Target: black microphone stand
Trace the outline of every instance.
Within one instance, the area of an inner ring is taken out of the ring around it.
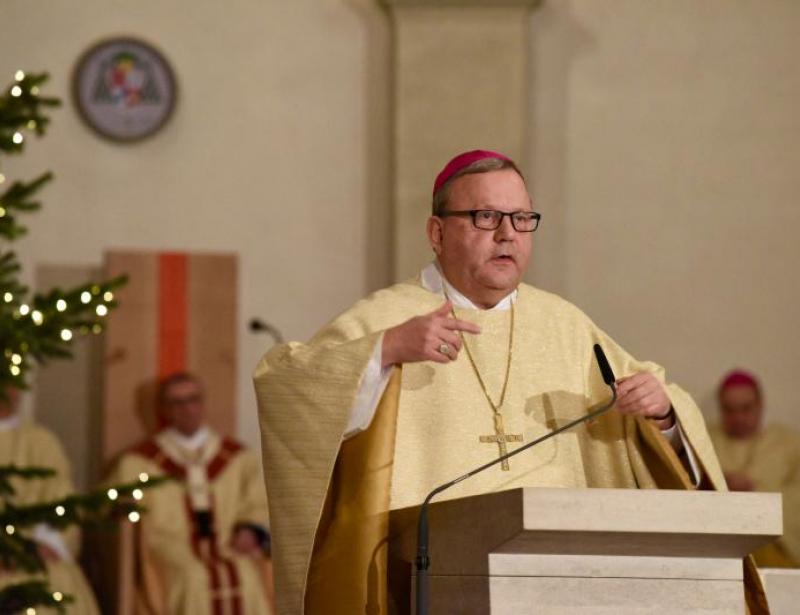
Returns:
[[[534,440],[471,471],[449,482],[437,487],[428,494],[421,506],[419,514],[416,565],[417,574],[416,581],[416,615],[428,615],[428,594],[429,590],[428,569],[430,565],[430,558],[428,554],[428,507],[432,498],[447,489],[466,479],[514,456],[575,426],[579,424],[596,418],[610,410],[617,400],[617,393],[613,376],[607,363],[603,364],[605,356],[600,362],[604,380],[611,390],[613,398],[598,409]]]

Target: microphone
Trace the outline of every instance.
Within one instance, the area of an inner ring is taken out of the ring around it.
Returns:
[[[276,327],[257,318],[252,318],[248,324],[250,331],[255,333],[262,332],[266,333],[273,339],[275,343],[280,344],[284,342],[282,334]]]
[[[536,445],[580,424],[596,418],[608,411],[613,406],[617,399],[617,393],[615,385],[615,377],[602,348],[599,344],[594,344],[593,349],[604,383],[611,389],[612,395],[610,400],[597,409],[550,432],[457,478],[434,489],[427,495],[420,508],[418,523],[417,552],[415,564],[417,572],[416,595],[416,615],[428,615],[428,596],[429,590],[428,569],[430,565],[430,558],[428,554],[429,535],[428,528],[428,508],[431,501],[436,495],[465,480]]]

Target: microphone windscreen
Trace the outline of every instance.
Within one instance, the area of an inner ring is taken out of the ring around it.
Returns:
[[[594,344],[594,350],[600,371],[603,379],[606,385],[610,386],[615,383],[615,377],[613,372],[602,348],[599,344]]]

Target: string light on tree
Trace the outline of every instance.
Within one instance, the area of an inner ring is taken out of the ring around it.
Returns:
[[[143,497],[143,493],[141,489],[135,489],[132,493],[133,498],[138,501],[142,499]]]
[[[147,483],[149,479],[149,475],[148,474],[143,472],[139,474],[139,481],[142,483]]]
[[[62,329],[60,333],[60,336],[63,341],[68,342],[72,339],[73,335],[72,331],[68,329]]]
[[[65,300],[63,299],[59,299],[56,303],[56,310],[59,312],[64,312],[67,308],[67,304]]]
[[[96,306],[96,314],[101,317],[102,317],[106,316],[108,312],[108,309],[105,305],[101,304]]]
[[[53,598],[56,602],[62,602],[64,597],[62,593],[58,591],[57,591],[52,594]]]
[[[34,310],[31,314],[31,318],[34,323],[38,326],[40,326],[43,322],[43,315],[40,311],[36,310]]]
[[[16,85],[12,87],[11,92],[10,92],[12,97],[17,97],[21,96],[22,92],[22,88],[17,85]]]
[[[110,291],[106,291],[103,295],[103,297],[104,301],[109,302],[113,301],[114,296],[112,292]]]
[[[25,79],[25,75],[24,71],[20,69],[16,71],[15,76],[15,80],[17,81],[21,81]]]
[[[62,517],[66,514],[66,510],[64,506],[60,505],[56,506],[55,511],[56,515]]]
[[[30,311],[30,307],[26,304],[23,304],[19,306],[19,314],[23,316],[27,316]]]
[[[119,495],[117,490],[112,488],[107,491],[107,495],[109,499],[113,501],[117,500],[118,496]]]
[[[91,293],[88,291],[83,291],[80,296],[80,299],[83,304],[87,304],[91,302],[92,296],[91,298]]]
[[[137,511],[133,511],[128,514],[128,518],[130,522],[135,523],[136,523],[141,519],[140,515]]]
[[[15,132],[13,135],[12,140],[14,144],[18,145],[22,144],[24,140],[24,136],[19,132]]]

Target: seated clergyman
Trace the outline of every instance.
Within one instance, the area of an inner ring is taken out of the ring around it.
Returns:
[[[56,471],[53,476],[31,480],[11,479],[15,493],[11,502],[17,506],[28,506],[61,500],[74,492],[70,465],[59,439],[48,430],[32,421],[23,419],[18,412],[19,391],[7,386],[5,399],[0,398],[0,466],[14,465],[20,468],[47,468]],[[18,570],[0,569],[0,589],[31,580],[46,580],[50,591],[71,596],[74,601],[66,606],[66,615],[93,615],[99,612],[93,593],[77,561],[80,544],[80,529],[73,525],[63,530],[59,530],[46,524],[37,524],[29,536],[34,542],[39,555],[46,567],[45,575],[30,575]],[[40,608],[37,612],[44,614],[54,612]]]
[[[724,488],[724,481],[699,410],[690,396],[674,384],[666,384],[660,366],[634,359],[573,304],[522,282],[541,215],[535,211],[521,172],[512,160],[496,152],[477,150],[454,157],[436,178],[426,231],[435,259],[415,278],[374,293],[332,321],[307,344],[293,342],[273,348],[259,363],[254,376],[260,411],[266,481],[271,505],[278,608],[280,613],[355,613],[367,603],[386,609],[385,568],[386,511],[420,504],[431,489],[585,414],[610,396],[595,364],[592,346],[599,342],[619,377],[617,411],[552,439],[443,493],[441,500],[522,487],[596,487],[645,488],[708,485]]]
[[[764,566],[800,566],[800,435],[786,426],[773,422],[764,424],[764,397],[761,386],[755,375],[743,370],[735,370],[725,375],[718,388],[720,423],[711,427],[710,431],[729,489],[736,491],[782,492],[784,508],[784,536],[776,543],[763,548],[755,553],[757,564]]]
[[[115,483],[136,480],[142,472],[152,476],[166,475],[174,479],[146,492],[144,503],[146,511],[142,519],[145,542],[156,568],[163,573],[161,591],[166,593],[166,612],[170,615],[213,615],[217,613],[241,613],[245,615],[268,615],[271,589],[267,503],[257,456],[234,441],[216,433],[206,424],[203,388],[200,382],[190,374],[179,373],[166,378],[161,384],[158,396],[160,410],[168,427],[122,456],[114,476]],[[157,603],[164,598],[156,595],[152,600]]]

